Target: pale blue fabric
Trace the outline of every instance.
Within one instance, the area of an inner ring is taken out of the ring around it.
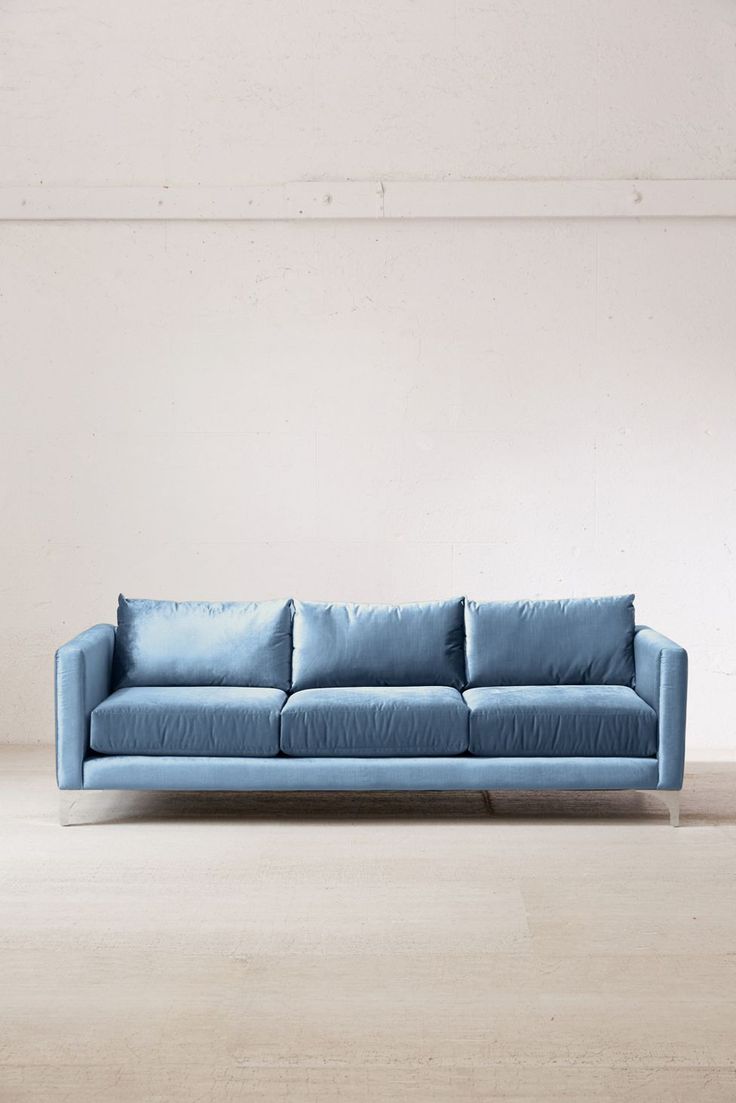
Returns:
[[[111,664],[116,630],[111,625],[100,624],[85,631],[57,650],[55,658],[56,750],[57,778],[59,789],[77,789],[82,787],[83,762],[89,746],[90,718],[92,711],[110,692]]]
[[[639,626],[636,632],[634,644],[636,667],[636,692],[658,713],[658,734],[659,788],[678,790],[682,787],[685,755],[686,711],[688,671],[688,656],[683,648],[648,627]]]
[[[658,758],[608,757],[483,757],[471,755],[369,758],[290,758],[281,754],[271,757],[99,755],[89,750],[90,718],[94,709],[110,695],[110,679],[115,630],[111,625],[97,625],[60,648],[56,657],[56,707],[57,775],[60,788],[226,789],[278,790],[299,789],[530,789],[651,788],[676,789],[681,786],[684,757],[687,656],[683,649],[647,627],[637,630],[635,643],[637,694],[658,713]]]
[[[468,749],[468,713],[459,691],[446,687],[365,687],[303,690],[292,695],[283,709],[281,719],[281,750],[291,756],[314,757],[373,757],[459,754]]]
[[[117,688],[148,686],[233,686],[289,689],[291,668],[291,603],[287,601],[235,603],[182,602],[128,599],[120,595],[118,609],[118,627],[114,660],[113,683]]]
[[[657,760],[636,758],[482,758],[466,755],[450,757],[394,758],[198,758],[126,756],[100,756],[87,759],[84,770],[85,789],[110,789],[278,791],[371,790],[465,790],[469,789],[524,790],[650,789],[657,788]]]
[[[137,687],[120,689],[101,703],[92,713],[90,743],[93,750],[106,754],[216,756],[267,756],[279,753],[279,715],[287,694],[277,688],[209,687]]]
[[[505,757],[514,756],[650,757],[657,754],[657,718],[654,710],[631,689],[619,686],[553,686],[476,688],[465,691],[464,697],[470,711],[469,748],[472,754]]]
[[[401,605],[332,604],[295,602],[294,620],[293,689],[369,686],[445,686],[461,689],[465,680],[463,600]]]
[[[466,601],[466,619],[467,687],[553,685],[618,685],[634,687],[634,594],[625,596],[547,601],[486,602]]]

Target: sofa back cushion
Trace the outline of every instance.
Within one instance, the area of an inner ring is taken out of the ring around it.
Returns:
[[[235,603],[183,602],[127,599],[120,594],[118,608],[118,627],[114,653],[113,678],[116,688],[151,686],[232,686],[289,689],[291,670],[291,603],[286,601]]]
[[[468,686],[576,685],[619,685],[632,687],[634,683],[634,594],[623,596],[548,601],[488,602],[466,601],[466,632]]]
[[[465,679],[463,607],[462,598],[449,601],[400,605],[333,604],[296,602],[294,616],[293,690],[330,687],[427,686],[442,685],[461,689]]]

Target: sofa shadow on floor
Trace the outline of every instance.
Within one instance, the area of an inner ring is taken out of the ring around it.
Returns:
[[[545,821],[557,823],[580,822],[631,825],[668,823],[668,813],[656,791],[497,791],[486,795],[483,791],[367,792],[200,792],[115,790],[66,793],[71,826],[81,827],[182,822],[300,822],[318,824],[355,822],[396,823],[487,820],[489,827]],[[736,825],[736,764],[697,763],[688,768],[682,794],[681,827]]]

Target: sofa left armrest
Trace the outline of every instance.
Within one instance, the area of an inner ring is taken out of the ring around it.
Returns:
[[[83,763],[89,747],[90,716],[94,708],[109,695],[115,632],[113,625],[101,624],[87,630],[57,650],[55,666],[56,746],[57,781],[59,789],[81,789],[83,785]]]
[[[688,662],[687,652],[683,648],[652,629],[644,626],[637,626],[634,642],[636,681],[636,693],[656,711],[658,719],[658,750],[659,778],[658,789],[679,790],[682,786],[684,769]]]

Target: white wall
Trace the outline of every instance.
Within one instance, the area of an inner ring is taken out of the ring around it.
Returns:
[[[2,222],[0,485],[4,632],[0,646],[0,739],[43,743],[52,739],[52,652],[61,641],[92,622],[113,619],[116,595],[237,599],[291,594],[316,599],[410,600],[461,593],[484,598],[638,591],[639,618],[672,635],[691,650],[691,757],[736,754],[736,465],[733,442],[736,403],[736,219],[232,222]],[[730,3],[619,3],[361,4],[270,5],[108,5],[76,0],[71,5],[6,12],[0,179],[7,184],[242,184],[290,179],[633,176],[713,178],[736,175],[736,73],[730,58],[734,18]]]
[[[736,84],[733,45],[736,16],[732,0],[402,0],[216,0],[68,0],[27,0],[3,6],[0,109],[4,183],[262,183],[297,179],[689,177],[734,176],[735,139],[733,117]]]

